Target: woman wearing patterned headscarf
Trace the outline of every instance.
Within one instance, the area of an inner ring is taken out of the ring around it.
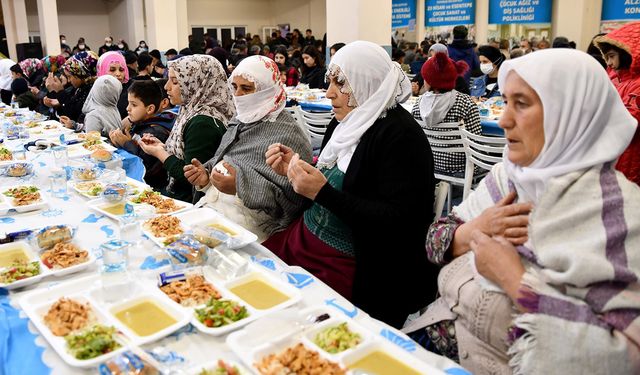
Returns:
[[[40,86],[45,76],[45,72],[43,68],[43,64],[41,60],[36,58],[29,58],[19,62],[19,66],[20,66],[30,86]]]
[[[435,296],[437,270],[429,265],[423,245],[427,228],[433,216],[434,177],[432,155],[426,136],[411,115],[398,105],[411,96],[411,84],[399,65],[392,61],[383,48],[370,42],[358,41],[344,46],[332,58],[327,75],[330,83],[326,96],[331,99],[335,117],[328,127],[316,168],[301,160],[291,149],[280,144],[271,145],[266,154],[268,163],[277,173],[287,176],[296,192],[310,200],[311,205],[302,216],[285,230],[271,237],[263,244],[290,265],[301,265],[372,316],[399,328],[409,315]],[[366,70],[360,64],[367,61]],[[386,297],[393,296],[392,304]]]
[[[209,160],[214,156],[227,125],[235,113],[231,93],[227,85],[225,72],[219,62],[213,57],[206,55],[185,56],[169,63],[169,77],[165,89],[172,104],[181,106],[180,112],[165,145],[148,133],[138,142],[144,152],[157,158],[162,162],[169,175],[169,182],[165,192],[171,197],[189,202],[193,200],[193,187],[184,176],[183,167],[194,159],[201,160]]]
[[[242,60],[232,73],[229,82],[234,95],[234,101],[237,114],[236,119],[223,137],[215,156],[203,166],[197,161],[185,167],[185,176],[201,190],[207,190],[203,202],[254,233],[262,240],[274,233],[284,229],[300,214],[303,207],[304,198],[294,192],[286,177],[278,175],[264,162],[262,155],[269,145],[276,142],[283,142],[297,151],[304,160],[311,161],[311,147],[307,135],[284,108],[286,103],[286,93],[280,80],[278,67],[274,61],[264,56],[252,56]]]
[[[70,128],[74,127],[73,122],[82,122],[83,117],[82,109],[91,89],[94,80],[96,75],[96,66],[98,57],[93,51],[86,51],[75,54],[66,61],[62,68],[73,88],[66,91],[61,81],[50,72],[45,84],[49,92],[43,101],[46,106],[55,108],[59,117],[61,122]]]
[[[42,60],[43,68],[45,72],[50,73],[57,73],[59,69],[63,66],[67,59],[62,55],[51,55],[45,56]]]

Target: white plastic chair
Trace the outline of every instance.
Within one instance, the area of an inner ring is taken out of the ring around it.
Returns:
[[[300,106],[295,106],[296,118],[299,124],[306,130],[309,135],[313,149],[318,149],[321,145],[328,125],[334,116],[334,112],[326,112],[316,113],[304,111]]]
[[[475,165],[489,172],[495,163],[502,162],[502,155],[506,142],[506,137],[485,136],[473,134],[463,128],[461,133],[466,155],[466,162],[464,183],[463,200],[466,199],[472,188],[473,184]]]
[[[429,141],[432,152],[438,152],[448,154],[462,153],[465,154],[465,150],[460,131],[463,122],[443,123],[437,125],[438,130],[427,129],[423,121],[417,120],[422,127]],[[433,173],[437,179],[448,182],[447,207],[449,213],[451,209],[452,189],[452,185],[464,186],[466,178],[437,173]],[[440,139],[440,137],[449,137],[453,139]]]
[[[434,198],[434,221],[438,220],[442,215],[444,208],[445,203],[447,199],[449,192],[450,184],[444,181],[442,181],[435,185]]]

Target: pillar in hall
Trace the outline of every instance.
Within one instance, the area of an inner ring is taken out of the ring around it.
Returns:
[[[327,46],[340,42],[347,43],[358,40],[366,40],[380,45],[391,53],[392,0],[326,0],[327,36]]]
[[[128,42],[130,47],[135,49],[140,41],[146,39],[145,34],[144,0],[126,0],[128,31],[128,35],[126,39]]]
[[[483,45],[487,44],[488,39],[489,13],[489,0],[476,0],[475,9],[475,42],[479,45]]]
[[[57,0],[37,0],[37,4],[39,23],[40,36],[43,49],[44,55],[57,55],[61,53],[59,34],[59,28],[57,6]]]
[[[16,49],[16,44],[29,42],[27,18],[25,0],[2,0],[2,9],[7,40],[9,57],[15,61],[18,60]]]
[[[188,45],[188,30],[187,7],[186,0],[145,0],[145,13],[147,28],[147,42],[150,47],[158,50],[165,51],[171,48],[177,48]]]
[[[585,51],[588,47],[593,36],[599,33],[600,29],[602,6],[602,0],[564,0],[560,1],[553,1],[552,10],[552,37],[563,36],[576,42],[578,49]]]
[[[425,17],[426,7],[425,8],[426,0],[417,0],[416,15],[416,35],[417,43],[421,43],[425,39],[426,33]]]

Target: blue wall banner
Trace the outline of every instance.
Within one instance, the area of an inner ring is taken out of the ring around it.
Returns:
[[[436,26],[464,25],[475,24],[475,0],[425,0],[425,26],[429,27]]]
[[[537,23],[551,23],[552,0],[489,0],[489,24],[513,24],[526,23],[530,24]]]
[[[632,20],[640,19],[640,0],[603,0],[602,5],[602,12],[601,21]]]
[[[416,0],[392,0],[392,28],[411,27],[415,28],[416,16]]]

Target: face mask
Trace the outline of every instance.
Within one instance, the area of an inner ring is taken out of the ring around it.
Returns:
[[[66,44],[66,39],[61,39],[61,43],[64,44]]]
[[[124,45],[122,44],[118,44],[118,48],[123,49],[124,47]]]
[[[110,47],[112,44],[113,43],[107,42],[104,44],[108,47]]]
[[[143,43],[141,44],[140,45],[141,48],[146,48],[146,44]]]
[[[491,73],[492,71],[493,73],[494,68],[492,63],[484,63],[480,65],[480,69],[482,72],[482,73],[486,75]]]
[[[84,50],[85,46],[84,44],[80,44],[79,43],[78,48],[82,50],[83,48]]]

